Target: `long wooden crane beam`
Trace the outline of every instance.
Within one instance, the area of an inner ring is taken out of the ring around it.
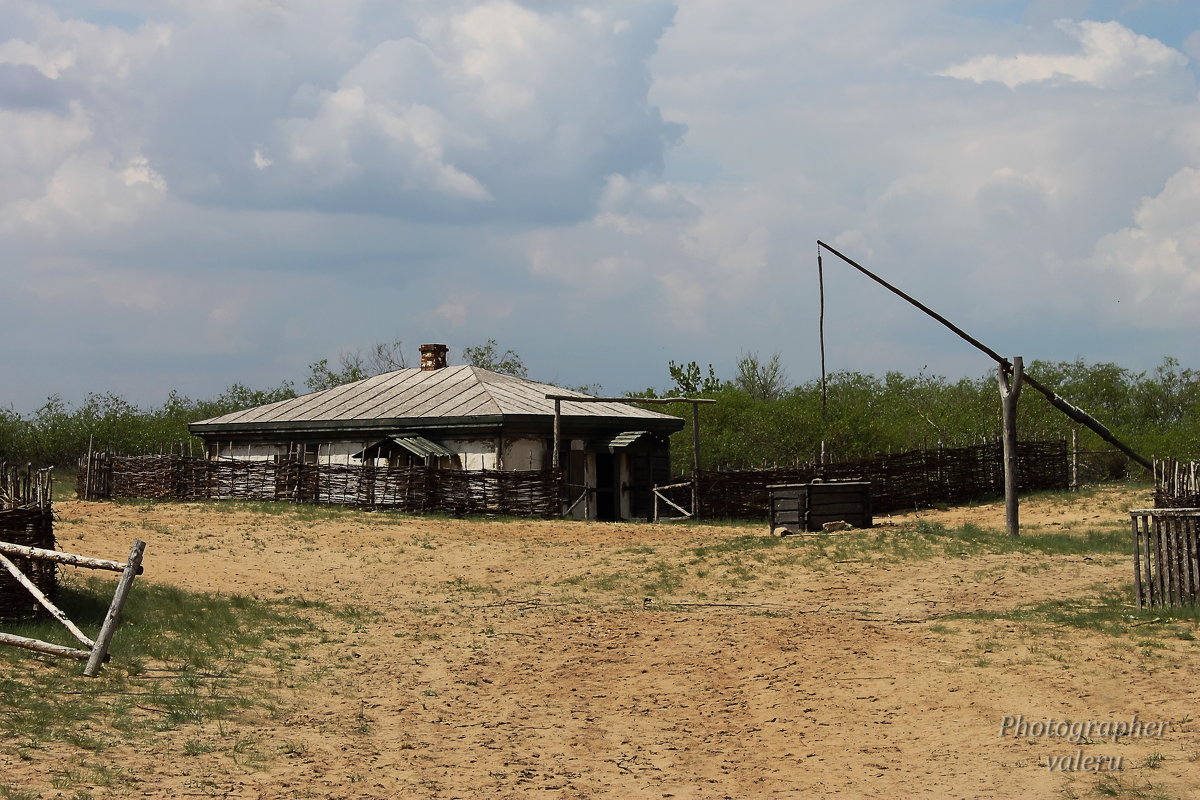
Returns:
[[[1087,412],[1073,405],[1026,373],[1023,381],[1042,394],[1055,407],[1071,419],[1087,427],[1147,470],[1153,471],[1153,464],[1117,438],[1108,428]],[[936,320],[967,342],[986,354],[1011,373],[1014,367],[1010,361],[968,334],[943,316],[873,273],[855,261],[819,239],[817,245],[839,258],[863,274]]]

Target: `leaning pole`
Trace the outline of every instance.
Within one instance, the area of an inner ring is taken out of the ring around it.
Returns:
[[[1052,405],[1074,421],[1087,427],[1148,471],[1153,472],[1153,464],[1116,437],[1108,428],[1087,412],[1073,405],[1026,373],[1023,374],[1023,382],[1043,395]],[[967,342],[996,361],[1006,373],[1012,374],[1014,368],[1011,362],[967,333],[944,317],[894,286],[828,244],[818,240],[818,249],[824,249],[939,322]]]

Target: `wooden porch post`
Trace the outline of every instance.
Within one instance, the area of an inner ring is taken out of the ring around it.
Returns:
[[[699,487],[698,487],[700,464],[699,408],[699,404],[692,402],[693,462],[692,503],[692,518],[698,518],[699,506]]]
[[[554,403],[553,432],[553,446],[551,462],[552,469],[557,472],[560,466],[560,459],[559,455],[561,431],[561,400],[555,398]]]

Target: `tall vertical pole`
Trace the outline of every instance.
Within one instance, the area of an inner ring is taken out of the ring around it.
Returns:
[[[1002,363],[997,367],[997,376],[1002,402],[1002,417],[1006,526],[1008,535],[1015,537],[1019,536],[1019,501],[1017,487],[1017,406],[1024,378],[1022,357],[1017,356],[1012,359],[1012,373],[1011,381]]]
[[[84,488],[81,500],[91,500],[91,473],[93,454],[94,434],[90,434],[87,454],[86,458]]]
[[[559,454],[561,437],[561,401],[557,399],[554,402],[553,433],[553,447],[551,457],[551,465],[556,474],[560,466],[560,458]]]
[[[699,510],[699,486],[698,488],[700,465],[699,407],[699,403],[692,402],[693,464],[692,499],[692,518],[698,518]]]
[[[1079,435],[1078,426],[1072,428],[1072,446],[1071,469],[1070,487],[1071,491],[1079,491],[1079,485],[1078,471],[1079,463]]]
[[[560,457],[559,453],[561,436],[561,400],[555,398],[554,403],[553,434],[551,463],[553,478],[557,485],[560,498],[560,514],[565,510],[567,500],[563,495],[563,482],[560,470]]]

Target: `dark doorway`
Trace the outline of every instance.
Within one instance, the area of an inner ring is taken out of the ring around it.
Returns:
[[[617,461],[614,455],[610,453],[595,453],[596,475],[596,493],[597,501],[596,518],[600,520],[614,521],[619,518],[619,510],[620,496],[616,489],[616,471]]]
[[[653,441],[643,446],[628,449],[630,467],[630,516],[634,519],[649,520],[653,515],[654,501],[652,487],[671,483],[669,451],[665,442]]]

